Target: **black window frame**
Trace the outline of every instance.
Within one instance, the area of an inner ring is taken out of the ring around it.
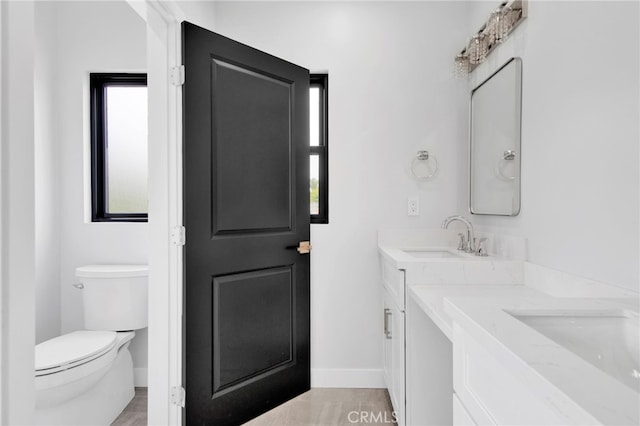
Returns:
[[[109,191],[107,173],[107,144],[108,138],[106,126],[106,103],[105,91],[107,86],[147,86],[147,73],[90,73],[91,160],[91,180],[92,222],[148,222],[148,213],[112,213],[107,211]]]
[[[329,187],[328,164],[328,74],[310,74],[310,87],[316,87],[320,88],[319,129],[320,133],[318,146],[310,146],[310,156],[318,156],[319,162],[319,203],[318,214],[310,214],[310,223],[315,224],[329,224],[328,191]]]

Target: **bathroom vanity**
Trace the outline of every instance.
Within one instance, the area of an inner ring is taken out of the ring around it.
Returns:
[[[457,287],[497,285],[502,286],[522,283],[521,262],[498,258],[478,256],[451,248],[458,244],[458,232],[454,230],[434,230],[379,231],[379,246],[383,300],[383,335],[384,377],[399,425],[428,424],[451,424],[451,391],[452,387],[451,364],[451,340],[420,308],[416,308],[415,302],[410,296],[411,286],[416,283]],[[425,363],[423,359],[431,359],[436,361]],[[430,398],[420,398],[427,393]],[[448,369],[442,365],[449,365]]]
[[[573,276],[525,262],[517,245],[511,242],[511,258],[503,256],[478,257],[456,251],[456,233],[448,230],[379,231],[379,249],[382,282],[385,296],[384,323],[385,378],[399,425],[570,424],[638,424],[640,408],[638,350],[639,296],[635,293]],[[505,241],[495,236],[489,237],[497,243],[491,245],[493,251],[504,251]]]
[[[453,320],[453,372],[455,397],[454,424],[528,424],[549,425],[638,424],[640,403],[638,372],[638,298],[609,299],[554,298],[546,295],[532,294],[526,297],[507,297],[493,300],[486,298],[474,300],[451,298],[445,302],[445,310]]]

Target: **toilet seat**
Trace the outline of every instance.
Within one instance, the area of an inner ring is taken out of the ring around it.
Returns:
[[[94,380],[90,378],[100,378],[110,367],[120,350],[128,345],[129,341],[135,336],[135,332],[92,331],[84,330],[64,335],[39,344],[36,348],[37,357],[35,375],[36,391],[43,391],[49,389],[53,389],[80,381]],[[51,348],[63,347],[62,342],[70,342],[69,348],[56,352]],[[50,350],[53,355],[46,354]],[[62,355],[66,352],[69,356]],[[84,341],[79,344],[78,340]],[[61,364],[52,367],[55,364]]]
[[[36,377],[55,373],[82,365],[103,355],[113,349],[117,342],[117,334],[113,331],[88,331],[84,330],[70,333],[48,340],[36,346],[35,355],[35,375]]]
[[[55,407],[61,407],[69,401],[74,400],[94,388],[106,376],[110,373],[117,359],[128,359],[131,364],[131,356],[127,348],[136,333],[132,331],[123,332],[103,331],[78,331],[52,339],[37,345],[36,367],[34,371],[36,395],[36,411],[42,413]],[[66,421],[56,424],[70,424]],[[118,371],[122,372],[121,367]]]

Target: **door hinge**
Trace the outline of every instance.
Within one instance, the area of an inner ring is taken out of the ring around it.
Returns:
[[[183,226],[176,226],[172,228],[171,233],[171,240],[172,244],[180,246],[184,246],[186,242],[186,228]]]
[[[185,406],[186,391],[185,390],[182,386],[175,386],[171,388],[171,403],[178,406],[183,407]]]
[[[184,65],[181,65],[176,67],[172,67],[170,70],[170,79],[171,83],[175,86],[180,86],[184,84],[185,80],[185,69]]]

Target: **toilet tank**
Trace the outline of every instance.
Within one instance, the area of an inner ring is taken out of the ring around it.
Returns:
[[[89,330],[121,331],[141,329],[148,326],[148,265],[88,265],[76,268],[76,275],[80,281],[83,300],[85,328]]]

